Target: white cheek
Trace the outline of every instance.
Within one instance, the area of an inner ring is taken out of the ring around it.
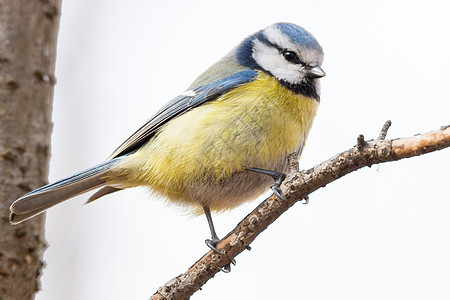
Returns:
[[[253,57],[258,64],[264,69],[268,71],[272,74],[278,79],[284,80],[290,83],[295,84],[300,83],[304,77],[303,73],[304,73],[303,66],[299,64],[292,64],[286,61],[279,52],[278,50],[263,43],[259,41],[255,41],[253,55]]]

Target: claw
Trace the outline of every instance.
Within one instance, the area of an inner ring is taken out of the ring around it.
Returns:
[[[300,202],[305,205],[309,203],[309,196],[308,195],[304,198],[303,199],[304,201]]]
[[[206,239],[205,242],[206,245],[212,250],[219,254],[224,254],[224,253],[216,248],[217,245],[220,240],[216,240]]]
[[[231,266],[229,262],[228,264],[223,267],[222,266],[222,270],[221,268],[222,272],[226,273],[230,273],[231,271]]]
[[[275,195],[280,199],[284,201],[286,201],[286,199],[281,190],[280,187],[282,183],[286,177],[286,174],[269,170],[262,169],[256,168],[248,168],[247,170],[267,175],[272,177],[275,181],[270,187]]]
[[[279,184],[275,183],[270,186],[270,187],[275,195],[280,199],[280,200],[285,201],[287,200],[284,195],[283,195],[281,190]]]
[[[225,253],[216,248],[218,247],[217,246],[220,241],[216,233],[213,223],[209,207],[208,206],[204,206],[203,208],[208,222],[211,233],[211,239],[206,239],[205,242],[208,247],[216,253],[224,255]],[[236,263],[235,259],[231,259],[231,261],[221,269],[224,273],[228,273],[231,272],[231,264],[235,265]]]
[[[230,273],[231,271],[231,263],[234,266],[236,266],[236,260],[233,258],[228,264],[223,267],[222,267],[221,271],[225,273]]]

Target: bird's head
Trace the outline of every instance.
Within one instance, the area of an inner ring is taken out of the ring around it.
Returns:
[[[290,23],[276,23],[250,36],[241,43],[236,50],[237,59],[241,65],[254,69],[258,69],[270,74],[283,84],[295,92],[319,99],[318,90],[318,78],[325,76],[325,72],[322,70],[321,65],[323,61],[323,52],[322,48],[314,37],[307,31],[301,27]]]

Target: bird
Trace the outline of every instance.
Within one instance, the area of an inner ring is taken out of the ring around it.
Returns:
[[[43,212],[55,205],[82,193],[98,189],[86,202],[90,203],[106,195],[125,189],[140,186],[148,187],[151,192],[196,214],[205,214],[212,237],[205,241],[209,248],[218,252],[217,245],[220,240],[214,227],[211,212],[220,212],[231,209],[264,193],[270,188],[281,201],[286,200],[280,188],[288,168],[288,155],[295,154],[299,160],[320,102],[320,78],[326,75],[321,66],[324,58],[323,50],[315,37],[304,28],[292,23],[281,22],[273,24],[247,37],[216,63],[204,72],[182,93],[170,101],[152,116],[148,121],[126,140],[102,163],[63,179],[36,189],[15,200],[10,207],[10,224],[18,224]]]

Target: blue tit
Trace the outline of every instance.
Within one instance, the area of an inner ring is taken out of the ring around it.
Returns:
[[[200,75],[186,91],[166,104],[111,154],[107,161],[76,174],[30,192],[15,201],[11,206],[10,223],[17,224],[26,220],[71,197],[94,189],[101,188],[89,198],[91,202],[105,195],[128,188],[139,186],[148,187],[152,193],[163,197],[169,201],[188,208],[195,213],[205,213],[213,237],[206,242],[213,250],[219,239],[214,229],[210,212],[231,209],[262,194],[270,187],[279,198],[283,199],[280,187],[288,167],[288,155],[295,153],[300,156],[318,107],[320,98],[319,78],[326,75],[321,67],[324,52],[316,39],[302,27],[289,23],[276,23],[246,38],[228,54]]]

